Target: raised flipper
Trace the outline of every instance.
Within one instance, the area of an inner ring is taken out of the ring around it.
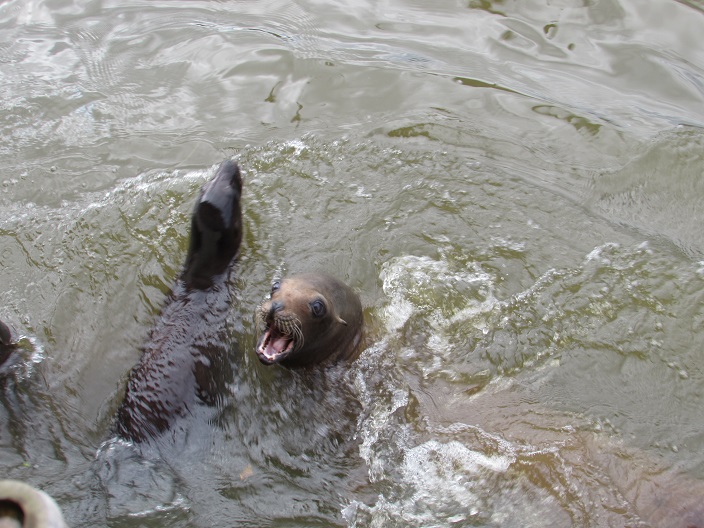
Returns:
[[[205,184],[197,201],[192,215],[190,245],[182,276],[188,287],[203,289],[210,287],[213,278],[227,270],[238,252],[242,237],[242,226],[240,200],[242,185],[240,172],[236,163],[226,160],[221,164],[212,180]]]

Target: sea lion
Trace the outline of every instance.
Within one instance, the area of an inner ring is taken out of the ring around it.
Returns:
[[[10,328],[4,323],[0,320],[0,346],[10,346],[12,338],[12,334]]]
[[[204,185],[193,211],[188,255],[183,270],[151,332],[140,360],[130,373],[125,396],[118,410],[115,428],[118,436],[133,441],[147,440],[167,430],[176,418],[189,413],[198,400],[208,403],[214,402],[216,389],[216,375],[225,367],[228,346],[222,336],[230,306],[231,294],[228,283],[230,269],[238,253],[242,237],[242,218],[240,202],[242,183],[239,168],[234,162],[226,160],[219,166],[213,179]]]
[[[363,319],[362,306],[358,295],[348,286],[334,277],[324,274],[301,274],[273,282],[270,297],[257,308],[257,317],[264,326],[263,333],[258,341],[256,351],[261,362],[267,365],[278,363],[287,367],[299,367],[346,359],[353,359],[361,340]]]
[[[14,347],[12,340],[12,333],[9,327],[4,323],[0,320],[0,366],[9,358]]]

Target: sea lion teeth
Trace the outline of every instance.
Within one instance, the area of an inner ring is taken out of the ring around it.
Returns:
[[[273,321],[266,330],[257,348],[257,352],[261,359],[266,359],[266,363],[269,364],[279,361],[295,349],[298,342],[295,337],[297,333],[296,324],[289,321],[279,322]]]

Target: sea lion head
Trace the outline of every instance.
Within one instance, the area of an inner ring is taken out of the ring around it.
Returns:
[[[264,327],[257,344],[256,352],[261,362],[268,365],[279,363],[289,368],[353,358],[361,338],[363,315],[359,296],[345,284],[333,277],[323,274],[304,274],[273,281],[270,297],[257,308],[257,317]]]
[[[204,289],[211,286],[213,277],[217,276],[228,270],[238,252],[242,237],[242,215],[240,201],[242,189],[242,182],[239,168],[236,163],[230,160],[226,160],[221,163],[214,177],[203,186],[192,215],[191,232],[188,255],[182,276],[188,286],[193,288]]]

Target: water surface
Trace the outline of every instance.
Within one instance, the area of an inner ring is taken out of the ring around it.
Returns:
[[[418,1],[294,2],[88,2],[15,0],[0,4],[0,257],[2,280],[0,315],[21,337],[19,355],[0,375],[0,469],[4,477],[24,480],[54,495],[72,526],[594,526],[657,525],[704,487],[704,309],[703,152],[704,142],[704,15],[698,2],[611,0],[572,2],[463,0],[436,5]],[[201,408],[154,445],[138,448],[111,439],[111,423],[131,368],[186,255],[190,211],[198,190],[225,156],[237,159],[245,174],[245,239],[231,285],[236,296],[228,326],[231,372],[225,372],[218,406]],[[276,275],[307,270],[328,270],[351,284],[363,297],[368,338],[360,358],[348,368],[303,373],[263,367],[254,357],[254,310]],[[672,502],[654,510],[653,487],[672,489]]]

